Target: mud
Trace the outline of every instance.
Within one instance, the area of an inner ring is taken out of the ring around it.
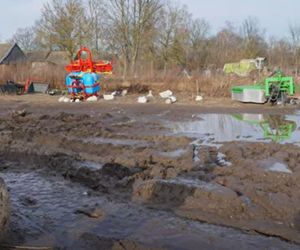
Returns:
[[[221,114],[210,110],[173,106],[168,110],[158,106],[142,108],[138,106],[114,105],[109,106],[83,105],[76,107],[50,103],[48,107],[34,103],[12,103],[8,101],[0,103],[5,107],[15,110],[0,113],[0,172],[8,187],[12,206],[10,227],[4,245],[43,246],[60,249],[196,249],[202,248],[225,249],[241,248],[246,249],[298,249],[300,242],[300,193],[299,189],[300,165],[300,117],[296,110],[280,109],[268,113],[269,108],[258,114],[255,107],[250,113],[241,113],[239,109],[221,110]]]
[[[0,180],[0,241],[2,241],[6,236],[7,231],[9,223],[10,211],[10,207],[9,196],[6,185],[5,184],[3,179],[1,177]]]

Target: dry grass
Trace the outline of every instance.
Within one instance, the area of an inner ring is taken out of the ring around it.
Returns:
[[[252,84],[259,81],[260,77],[254,74],[248,77],[227,76],[219,72],[210,72],[209,74],[199,73],[184,74],[181,69],[173,69],[166,72],[160,71],[150,72],[145,72],[135,77],[128,78],[125,80],[119,75],[115,74],[102,77],[102,88],[104,92],[110,92],[115,90],[128,89],[130,93],[147,93],[150,89],[155,93],[169,89],[176,93],[176,92],[185,93],[192,96],[199,94],[209,97],[229,97],[231,87],[239,85]],[[0,82],[4,82],[10,80],[21,83],[25,83],[28,78],[34,81],[49,82],[52,88],[65,89],[65,80],[66,72],[63,66],[42,62],[44,63],[33,63],[14,65],[0,65]]]
[[[29,63],[26,64],[4,65],[0,65],[0,83],[3,83],[9,80],[20,83],[25,83],[29,79],[33,81],[45,82],[50,83],[51,87],[56,88],[65,88],[64,79],[66,74],[63,68],[50,63],[35,63],[33,64]]]

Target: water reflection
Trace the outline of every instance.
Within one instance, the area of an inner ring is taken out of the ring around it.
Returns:
[[[270,139],[275,142],[283,142],[288,140],[291,139],[293,133],[297,128],[297,124],[296,122],[292,120],[288,120],[284,115],[255,115],[244,114],[240,115],[233,115],[236,119],[252,124],[256,124],[260,126],[263,130],[263,137],[267,139]]]
[[[300,114],[288,115],[251,114],[237,114],[233,115],[227,114],[202,114],[197,116],[197,120],[182,122],[176,122],[172,123],[172,129],[173,133],[184,135],[201,140],[203,144],[217,144],[222,142],[237,141],[247,141],[254,142],[261,141],[283,143],[292,143],[300,146],[300,130],[298,129],[300,126]],[[167,126],[171,126],[169,122]]]

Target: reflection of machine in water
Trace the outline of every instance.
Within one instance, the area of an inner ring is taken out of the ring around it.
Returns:
[[[296,130],[297,126],[297,124],[293,121],[287,120],[284,115],[273,115],[251,114],[239,114],[237,115],[233,115],[236,119],[250,123],[255,125],[259,125],[263,130],[263,134],[265,139],[270,139],[275,142],[282,142],[287,140],[291,138],[292,133]]]
[[[261,123],[261,127],[263,128],[264,132],[264,136],[265,138],[269,138],[276,142],[281,142],[290,139],[292,134],[296,129],[297,125],[294,121],[286,120],[284,116],[280,115],[268,115],[267,121]]]

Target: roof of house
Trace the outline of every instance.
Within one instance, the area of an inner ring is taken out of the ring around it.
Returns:
[[[26,59],[26,56],[22,50],[18,45],[17,43],[11,44],[13,43],[1,43],[0,46],[0,64],[1,64],[6,61],[18,61],[19,59],[24,60]],[[13,56],[10,58],[11,54]],[[18,50],[18,54],[17,52]]]
[[[16,44],[4,43],[5,44],[0,44],[0,63],[8,56],[10,52]]]
[[[65,65],[70,63],[70,57],[68,52],[66,51],[54,51],[50,52],[47,58],[47,61],[60,65]]]
[[[46,61],[48,56],[49,56],[50,52],[49,50],[39,50],[41,51],[36,51],[28,52],[26,55],[28,60],[32,62],[44,62]]]

